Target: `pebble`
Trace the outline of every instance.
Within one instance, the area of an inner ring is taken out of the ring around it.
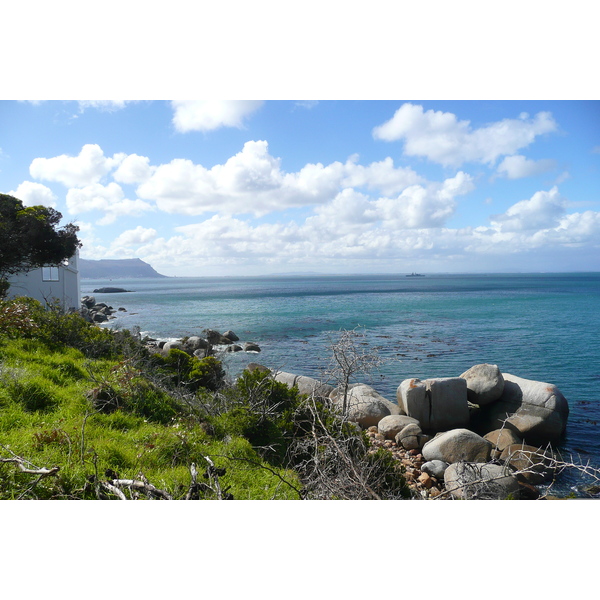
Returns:
[[[420,450],[416,449],[406,450],[396,444],[394,441],[386,440],[384,436],[378,432],[377,426],[371,426],[366,431],[371,444],[371,448],[368,452],[374,452],[379,448],[383,448],[389,451],[392,455],[404,468],[404,476],[411,491],[414,498],[430,499],[439,497],[445,490],[443,483],[435,478],[420,470],[425,461]],[[449,497],[444,495],[443,500]]]

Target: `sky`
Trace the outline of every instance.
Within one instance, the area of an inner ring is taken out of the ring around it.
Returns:
[[[0,191],[20,198],[26,205],[42,204],[60,210],[64,221],[80,226],[81,257],[90,259],[139,257],[168,276],[261,275],[296,272],[339,273],[600,271],[600,101],[410,100],[274,100],[0,101]]]
[[[535,0],[482,3],[472,0],[403,4],[394,8],[390,1],[372,0],[367,9],[334,0],[283,4],[270,0],[251,3],[226,0],[192,11],[188,2],[173,0],[162,10],[147,11],[145,2],[107,0],[101,12],[73,0],[35,3],[35,19],[27,2],[1,9],[10,26],[0,40],[4,60],[0,98],[0,190],[31,204],[51,205],[79,226],[82,258],[140,258],[170,276],[263,275],[298,272],[347,273],[600,271],[600,87],[595,76],[596,22],[584,0],[573,0],[568,7]]]

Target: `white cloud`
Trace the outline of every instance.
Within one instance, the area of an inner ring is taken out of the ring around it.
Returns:
[[[556,168],[557,164],[555,160],[549,159],[544,159],[536,161],[528,159],[524,156],[520,155],[512,155],[505,158],[499,165],[497,169],[498,173],[503,174],[510,179],[517,179],[541,174],[547,172]]]
[[[392,158],[388,157],[383,160],[378,162],[374,162],[367,166],[357,164],[358,156],[354,155],[347,162],[345,166],[346,176],[342,182],[344,186],[351,187],[365,187],[369,189],[376,189],[387,195],[397,193],[409,186],[424,182],[424,178],[419,175],[410,167],[395,167]]]
[[[53,208],[57,207],[57,197],[51,189],[42,184],[28,181],[25,181],[19,185],[15,191],[7,192],[11,195],[23,201],[24,206],[30,206],[41,205]]]
[[[466,194],[474,189],[472,177],[461,171],[454,177],[446,180],[442,183],[432,183],[425,187],[418,185],[408,187],[397,198],[381,198],[374,203],[377,213],[383,221],[387,221],[395,227],[404,229],[441,227],[454,213],[456,206],[455,196]]]
[[[129,101],[121,100],[86,100],[84,101],[77,101],[81,112],[88,108],[92,108],[97,109],[102,111],[111,112],[123,109]]]
[[[492,164],[502,155],[511,155],[532,143],[538,135],[555,131],[557,126],[551,114],[547,112],[540,112],[531,119],[525,114],[521,114],[519,119],[505,119],[473,130],[469,120],[459,121],[454,114],[430,110],[424,111],[422,106],[405,103],[395,113],[392,119],[373,129],[373,138],[388,141],[404,140],[404,154],[408,156],[420,156],[443,165],[457,167],[466,162],[474,162]]]
[[[527,231],[551,228],[557,226],[560,218],[565,214],[565,199],[560,195],[556,186],[549,191],[537,191],[530,199],[520,201],[510,207],[504,214],[491,216],[492,226],[503,232],[518,231]]]
[[[191,131],[208,131],[217,129],[221,127],[228,127],[243,128],[243,120],[262,106],[262,101],[227,101],[203,100],[201,101],[173,101],[171,104],[174,110],[173,123],[176,130],[183,133]]]
[[[68,187],[80,187],[98,182],[125,158],[125,154],[117,154],[110,158],[105,156],[99,145],[95,144],[85,144],[77,157],[62,155],[51,158],[37,158],[32,161],[29,169],[31,176],[37,179],[60,182]]]
[[[118,184],[111,182],[106,186],[96,183],[80,189],[71,189],[67,192],[66,201],[67,207],[70,213],[75,215],[95,211],[100,211],[106,214],[97,222],[101,225],[106,225],[112,223],[120,216],[135,216],[154,209],[151,205],[139,199],[133,200],[124,198],[124,192]]]
[[[248,214],[261,215],[294,207],[317,205],[330,201],[343,189],[353,187],[380,190],[387,194],[398,193],[408,186],[423,182],[423,178],[409,168],[395,167],[391,158],[365,166],[357,164],[358,159],[355,155],[344,164],[336,161],[328,165],[319,163],[306,165],[296,172],[288,173],[281,168],[281,160],[269,154],[267,141],[246,141],[242,150],[224,163],[208,169],[187,159],[174,159],[169,163],[153,167],[145,166],[145,175],[151,171],[151,177],[138,187],[137,193],[140,198],[155,200],[158,208],[166,212],[193,215],[215,212],[226,214]],[[129,165],[127,157],[115,173],[115,177],[125,177],[121,174]]]
[[[149,165],[149,158],[135,154],[132,154],[125,157],[112,175],[114,180],[126,184],[139,184],[148,180],[156,168]]]
[[[156,230],[152,228],[145,228],[141,226],[137,226],[136,228],[124,231],[114,240],[113,247],[117,248],[124,247],[128,247],[147,243],[156,238],[157,234]]]

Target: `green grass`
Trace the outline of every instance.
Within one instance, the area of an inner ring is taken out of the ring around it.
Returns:
[[[190,468],[193,462],[197,466],[199,482],[210,483],[203,475],[208,466],[207,457],[226,472],[218,481],[236,499],[298,499],[298,494],[280,480],[271,470],[300,487],[296,476],[293,472],[271,466],[261,460],[248,441],[239,435],[212,437],[200,417],[187,414],[168,393],[157,388],[140,374],[125,368],[123,361],[86,358],[80,350],[46,344],[35,339],[0,339],[0,458],[17,456],[25,460],[30,468],[60,466],[59,474],[42,478],[32,487],[38,476],[21,472],[13,463],[0,464],[0,499],[29,498],[50,499],[97,498],[93,478],[104,480],[109,469],[125,480],[142,478],[176,498],[185,497],[191,482]],[[98,389],[112,389],[123,406],[102,412],[93,399]],[[206,489],[200,497],[212,498],[214,494]]]

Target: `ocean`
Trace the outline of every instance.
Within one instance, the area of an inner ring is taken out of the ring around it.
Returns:
[[[395,403],[397,388],[403,379],[458,376],[476,363],[497,364],[503,372],[556,385],[569,401],[570,413],[565,437],[559,448],[564,457],[600,467],[600,273],[570,273],[566,274],[428,274],[420,278],[401,275],[379,275],[167,278],[157,279],[82,280],[82,295],[90,294],[97,288],[109,285],[125,288],[132,293],[96,294],[96,301],[124,308],[108,326],[131,329],[138,326],[143,334],[159,339],[172,339],[201,334],[206,329],[233,330],[242,342],[251,341],[260,345],[261,353],[223,353],[223,360],[232,379],[250,362],[258,362],[270,368],[318,378],[327,365],[330,354],[328,347],[342,329],[362,328],[368,343],[386,361],[379,371],[363,379],[381,394]],[[562,485],[575,485],[575,481],[566,475]]]

